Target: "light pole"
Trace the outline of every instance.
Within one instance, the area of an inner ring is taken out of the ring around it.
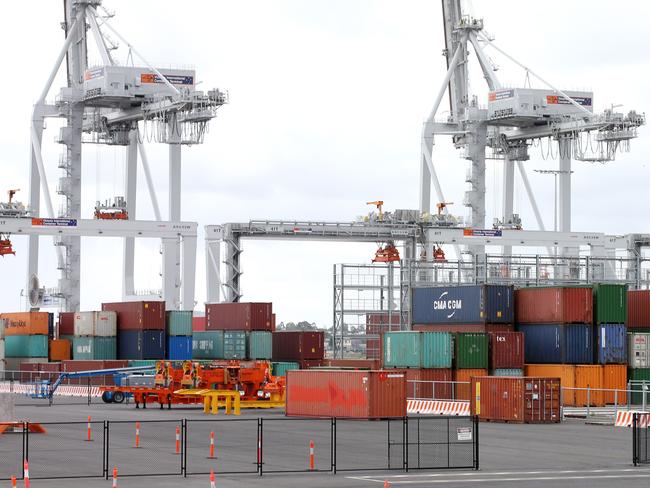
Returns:
[[[554,231],[557,232],[557,194],[558,176],[561,174],[570,174],[574,171],[558,170],[546,170],[536,169],[534,171],[540,174],[550,174],[554,176]]]

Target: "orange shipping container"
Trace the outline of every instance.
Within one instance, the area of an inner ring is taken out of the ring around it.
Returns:
[[[63,361],[71,359],[71,344],[69,340],[61,339],[57,340],[49,340],[49,361]]]
[[[604,400],[605,404],[626,404],[627,398],[627,365],[621,364],[609,364],[603,366],[603,388],[608,389],[617,390],[618,392],[613,391],[609,392],[604,392]]]
[[[562,391],[562,402],[563,406],[575,406],[575,390],[569,388],[575,388],[575,365],[551,364],[527,364],[525,367],[525,376],[530,377],[555,377],[560,378]]]
[[[453,378],[455,382],[463,382],[467,384],[454,383],[455,391],[454,399],[457,400],[470,401],[470,382],[472,377],[477,376],[488,376],[488,369],[461,369],[459,370],[454,370]]]
[[[603,367],[599,365],[576,365],[575,369],[576,405],[580,407],[587,406],[588,402],[591,406],[604,406],[604,396],[602,391],[603,385]],[[587,391],[586,388],[596,389],[596,391]],[[589,403],[588,401],[588,392],[589,393]]]
[[[5,335],[48,335],[49,314],[46,312],[22,312],[20,313],[6,313],[0,314],[0,318],[6,319]]]

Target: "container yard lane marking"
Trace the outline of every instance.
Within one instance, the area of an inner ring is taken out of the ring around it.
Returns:
[[[448,473],[391,475],[379,478],[372,476],[366,476],[346,477],[354,480],[372,483],[384,483],[387,479],[391,485],[404,484],[416,484],[491,483],[533,481],[582,480],[595,480],[636,479],[650,478],[650,469],[638,468],[629,468],[625,469],[564,470],[558,471],[519,471],[496,472],[491,473],[485,472]]]

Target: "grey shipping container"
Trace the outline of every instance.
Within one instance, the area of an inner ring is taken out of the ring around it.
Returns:
[[[246,359],[247,347],[246,348],[247,339],[245,331],[224,331],[224,359]]]
[[[412,323],[417,324],[453,324],[457,323],[468,324],[503,323],[512,323],[514,319],[514,292],[512,286],[500,285],[463,285],[461,286],[445,286],[418,288],[412,289]]]
[[[168,336],[192,336],[192,323],[193,311],[166,311],[166,330]]]
[[[272,338],[273,334],[270,332],[258,331],[247,332],[247,343],[248,348],[247,359],[271,359],[272,353]]]

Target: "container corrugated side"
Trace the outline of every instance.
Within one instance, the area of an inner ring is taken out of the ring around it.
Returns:
[[[322,360],[324,357],[324,331],[287,331],[285,332],[274,332],[272,340],[273,353],[272,355],[274,360],[300,361],[309,360]]]
[[[454,335],[454,343],[455,355],[454,360],[456,369],[487,369],[489,365],[488,354],[488,339],[487,334],[481,333],[458,333]]]
[[[453,371],[450,369],[434,368],[436,369],[405,369],[407,385],[407,398],[412,399],[443,400],[452,400],[452,391]]]
[[[264,331],[252,331],[247,333],[248,352],[246,357],[249,359],[271,359],[272,355],[272,333]]]
[[[43,357],[48,358],[48,335],[10,335],[5,338],[5,356],[8,358],[16,357],[39,358]]]
[[[66,335],[74,335],[74,312],[59,312],[58,329],[58,334],[59,338]]]
[[[74,337],[72,347],[72,358],[76,360],[109,360],[117,358],[117,341],[115,337]]]
[[[576,406],[583,407],[588,405],[593,406],[604,406],[604,396],[602,391],[603,387],[603,367],[599,365],[575,365],[575,388],[576,386],[575,396]]]
[[[628,313],[627,324],[628,328],[650,329],[650,290],[628,290],[627,295],[627,303]]]
[[[563,363],[565,359],[565,336],[563,326],[555,324],[517,324],[517,330],[524,333],[525,363]]]
[[[60,361],[67,360],[71,359],[71,349],[72,345],[71,341],[63,339],[51,339],[49,342],[49,361]],[[1,345],[0,347],[4,348],[4,341],[0,341]],[[4,350],[3,348],[1,358],[4,358]]]
[[[627,327],[623,324],[600,324],[595,326],[595,343],[597,350],[597,363],[602,364],[623,364],[627,363],[627,353],[628,349],[627,340]]]
[[[488,376],[488,369],[461,369],[453,371],[454,385],[453,400],[470,401],[470,382],[472,377],[479,376]]]
[[[516,308],[515,319],[517,323],[593,323],[593,292],[591,287],[536,287],[519,289],[515,291],[515,300]]]
[[[628,364],[631,369],[640,368],[650,368],[650,332],[646,333],[638,332],[638,329],[628,334]]]
[[[224,359],[246,359],[247,349],[247,340],[245,331],[238,331],[224,330]]]
[[[192,360],[192,337],[188,336],[175,336],[167,336],[166,353],[168,360],[177,361]]]
[[[626,323],[627,319],[627,285],[620,284],[600,283],[594,284],[594,323]]]
[[[115,337],[117,334],[117,313],[113,311],[93,311],[89,312],[76,312],[74,315],[74,335],[79,337],[88,336]]]
[[[265,302],[238,302],[236,303],[214,303],[205,305],[206,325],[206,330],[239,330],[250,331],[255,330],[272,331],[272,304]]]
[[[525,349],[524,334],[521,332],[493,332],[488,334],[489,346],[490,369],[505,369],[509,368],[516,369],[522,369],[524,366],[524,353]]]
[[[5,336],[22,335],[43,335],[47,336],[49,333],[49,326],[50,318],[48,312],[20,312],[18,313],[1,313],[0,318],[6,319],[5,330]]]
[[[102,303],[102,310],[107,311],[113,311],[117,313],[117,327],[118,331],[148,330],[160,330],[165,331],[165,301],[137,301],[135,302],[124,302]]]
[[[613,405],[611,404],[623,405],[627,403],[627,366],[623,364],[607,364],[603,366],[603,388],[607,390],[616,390],[604,392],[604,400],[605,404]]]
[[[361,418],[400,418],[406,416],[406,383],[404,373],[399,371],[348,371],[326,370],[292,370],[287,372],[286,401],[286,416],[315,417]]]
[[[422,364],[421,360],[422,356],[422,334],[417,332],[402,331],[404,332],[386,332],[383,336],[383,350],[384,354],[383,363],[384,367],[389,368],[421,368]]]
[[[166,314],[166,328],[168,336],[192,336],[192,325],[193,311],[168,311]]]
[[[436,368],[451,368],[453,364],[453,337],[451,333],[445,332],[423,332],[419,334],[421,343],[420,350],[421,357],[420,366],[427,369]]]
[[[524,377],[524,370],[515,368],[498,368],[500,369],[490,370],[490,376],[505,377]]]
[[[629,370],[629,380],[632,392],[631,396],[631,403],[634,405],[650,405],[650,368],[636,368]],[[645,395],[645,401],[643,400]]]
[[[381,343],[381,336],[384,332],[401,330],[399,313],[375,313],[366,313],[366,335],[369,336],[366,341],[366,358],[381,360],[382,356]]]
[[[514,324],[413,324],[410,330],[425,332],[448,332],[452,333],[461,332],[488,333],[499,332],[510,332],[514,331]]]
[[[575,365],[553,364],[526,364],[524,369],[526,377],[557,377],[561,379],[562,395],[562,402],[563,406],[575,406],[575,390],[571,389],[575,387]]]
[[[587,324],[568,324],[563,326],[565,334],[565,353],[564,362],[571,364],[594,364],[593,334],[593,329],[591,325]]]
[[[224,354],[223,349],[223,331],[212,331],[198,332],[199,331],[193,333],[192,342],[192,359],[223,359]]]
[[[286,376],[287,371],[300,369],[299,363],[295,362],[272,362],[272,376]]]
[[[121,359],[164,359],[165,355],[166,335],[163,330],[125,330],[118,333],[118,357]]]

